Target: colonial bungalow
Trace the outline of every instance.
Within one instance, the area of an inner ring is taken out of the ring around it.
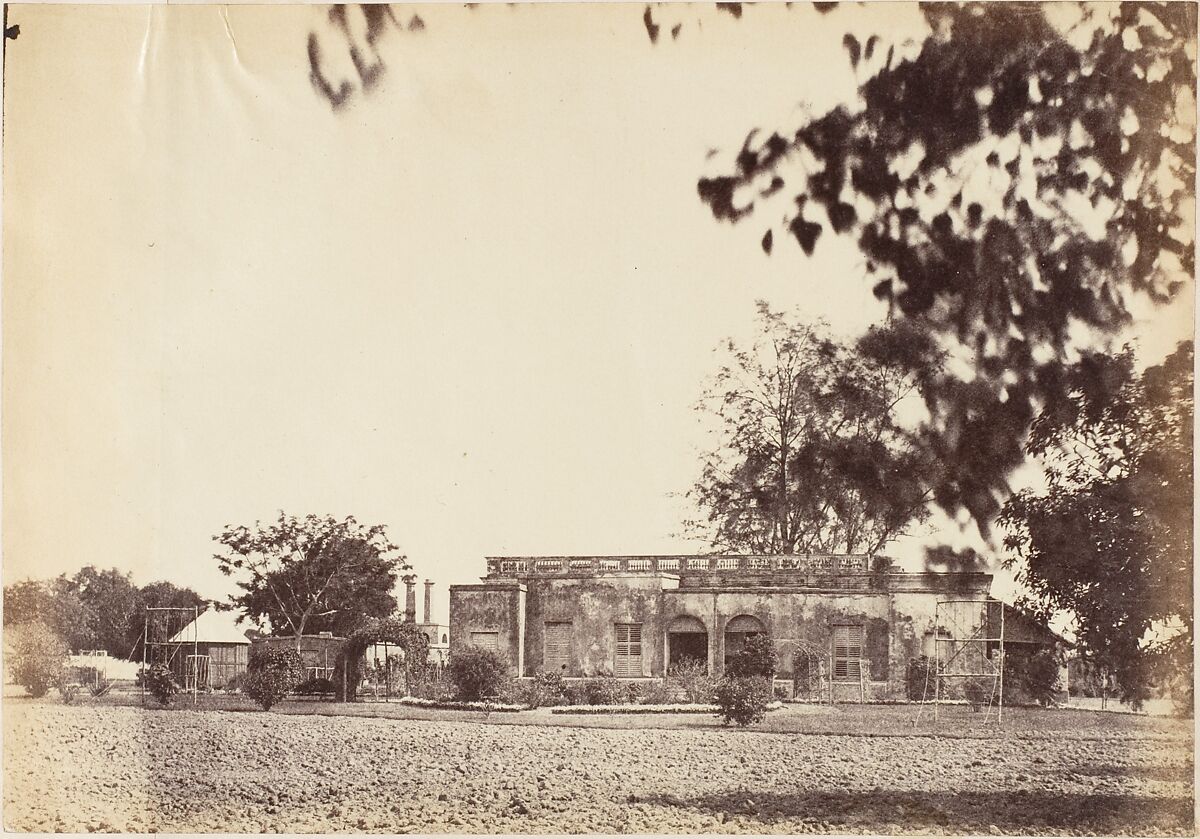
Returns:
[[[481,584],[450,587],[450,654],[469,646],[491,647],[503,654],[516,677],[551,671],[569,678],[608,675],[624,679],[662,678],[671,668],[690,661],[717,676],[748,636],[764,632],[772,638],[779,656],[778,678],[790,682],[794,695],[843,701],[903,699],[908,662],[922,655],[935,656],[936,638],[946,638],[947,628],[934,626],[938,603],[988,600],[993,577],[983,572],[915,573],[901,571],[888,561],[856,555],[722,556],[620,556],[490,557]],[[990,608],[975,608],[981,626]]]

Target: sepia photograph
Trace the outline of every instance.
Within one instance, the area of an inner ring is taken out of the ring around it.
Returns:
[[[1092,835],[1195,836],[1194,452],[1197,4],[1062,2],[211,4],[4,5],[0,458],[2,513],[3,829],[21,833]]]

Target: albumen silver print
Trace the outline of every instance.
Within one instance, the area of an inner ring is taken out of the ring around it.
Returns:
[[[1197,6],[1189,3],[888,3],[560,3],[381,5],[6,5],[3,107],[3,823],[15,832],[205,833],[1194,835],[1193,431]]]

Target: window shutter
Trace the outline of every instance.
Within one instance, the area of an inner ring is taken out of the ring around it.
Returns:
[[[544,651],[543,670],[548,673],[558,673],[565,667],[570,668],[572,622],[554,622],[544,624]]]
[[[864,637],[862,625],[839,625],[833,627],[833,679],[859,681]]]
[[[615,676],[629,678],[642,676],[642,651],[641,624],[616,624],[616,651],[614,671]]]

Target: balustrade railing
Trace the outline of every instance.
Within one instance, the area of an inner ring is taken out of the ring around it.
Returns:
[[[487,562],[488,576],[501,577],[616,572],[626,573],[760,571],[792,571],[806,573],[855,574],[869,572],[869,558],[865,555],[798,554],[771,556],[747,556],[593,557],[488,558]]]

